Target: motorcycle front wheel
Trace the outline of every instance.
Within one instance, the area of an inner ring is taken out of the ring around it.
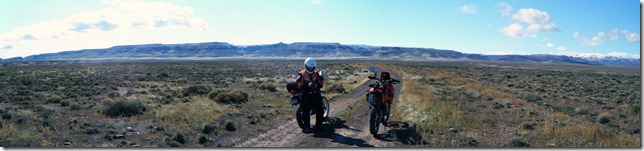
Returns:
[[[300,128],[303,129],[305,128],[304,125],[303,115],[302,110],[301,103],[296,110],[295,114],[296,120],[297,123]]]
[[[369,129],[371,134],[375,137],[377,134],[379,130],[380,119],[379,116],[378,109],[372,106],[369,121]]]

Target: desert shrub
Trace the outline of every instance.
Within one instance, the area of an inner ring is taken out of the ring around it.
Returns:
[[[43,109],[40,113],[43,118],[49,118],[55,114],[57,112],[53,109],[50,109],[46,108],[48,109]]]
[[[209,134],[212,132],[214,132],[216,129],[216,125],[212,123],[208,122],[207,122],[203,124],[202,127],[202,133]]]
[[[630,134],[640,134],[641,132],[640,128],[630,128],[632,129],[627,129],[626,132],[628,132]]]
[[[602,104],[601,109],[609,110],[613,110],[615,108],[613,106],[609,105],[603,105]]]
[[[523,129],[528,130],[533,130],[536,128],[534,126],[538,125],[536,124],[538,123],[524,123],[523,125]]]
[[[627,115],[621,113],[617,115],[620,117],[621,118],[627,118]]]
[[[496,109],[500,109],[506,107],[502,104],[497,102],[495,102],[494,107]]]
[[[202,144],[207,143],[208,139],[207,141],[207,136],[204,134],[199,134],[197,138],[199,144]]]
[[[144,75],[140,75],[136,77],[137,81],[146,81],[146,77]]]
[[[11,119],[12,117],[12,113],[8,111],[5,111],[1,114],[3,120],[4,119]]]
[[[208,94],[208,96],[210,99],[214,99],[216,97],[220,94],[225,92],[229,92],[226,90],[216,90]]]
[[[624,102],[623,100],[616,100],[615,103],[620,104]]]
[[[641,107],[639,103],[636,103],[629,105],[629,109],[632,114],[639,114],[641,109]]]
[[[116,98],[120,97],[120,93],[118,92],[111,92],[106,95],[111,98]]]
[[[496,123],[493,119],[487,118],[483,119],[480,121],[483,123],[493,124],[497,124]]]
[[[540,113],[535,110],[531,110],[530,112],[529,110],[529,115],[536,115]]]
[[[15,120],[16,123],[19,124],[25,123],[28,119],[29,118],[23,115],[18,115]]]
[[[604,116],[600,118],[598,122],[602,124],[605,124],[610,122],[611,121],[609,117],[608,116]]]
[[[530,147],[529,143],[521,139],[512,139],[510,143],[505,146],[506,147]]]
[[[494,97],[492,96],[487,96],[486,99],[486,101],[490,101],[494,100]]]
[[[168,136],[164,136],[162,140],[163,140],[163,143],[167,143],[166,144],[171,141],[173,140]]]
[[[173,140],[179,143],[184,144],[186,141],[183,135],[184,134],[178,133],[174,135]]]
[[[253,125],[258,123],[261,122],[261,118],[258,116],[248,115],[249,121],[248,120],[249,124],[253,124]],[[264,116],[266,115],[262,116],[260,117],[266,117]]]
[[[42,120],[42,126],[47,127],[51,127],[51,120],[47,119],[43,119],[45,120]]]
[[[230,91],[228,92],[224,92],[220,94],[218,94],[215,98],[214,96],[214,100],[220,103],[230,104],[231,103],[243,103],[248,101],[248,94],[245,93],[240,91]]]
[[[261,90],[265,90],[271,92],[276,92],[277,90],[275,86],[271,84],[265,83],[261,84],[258,88]]]
[[[173,147],[180,147],[180,144],[178,142],[174,141],[170,141],[166,143],[168,146]]]
[[[104,139],[111,141],[112,141],[113,137],[113,134],[104,134],[103,136],[103,140]]]
[[[80,105],[76,104],[74,104],[70,106],[71,110],[80,110],[81,109]]]
[[[169,136],[165,136],[163,139],[163,143],[164,143],[169,146],[172,147],[180,147],[180,144],[179,143],[175,141],[171,138]]]
[[[183,96],[198,95],[204,95],[209,93],[212,89],[210,87],[199,85],[194,85],[196,86],[191,86],[183,90]]]
[[[163,126],[155,126],[152,128],[156,131],[164,131],[165,130]]]
[[[589,108],[587,107],[577,107],[579,108],[575,108],[575,113],[578,114],[582,115],[587,114],[589,114]]]
[[[530,93],[529,94],[525,94],[521,95],[521,98],[527,101],[528,102],[534,102],[541,101],[542,99],[542,97],[536,94]]]
[[[69,101],[65,101],[67,100],[63,101],[60,102],[62,108],[63,107],[69,106],[70,102],[69,104]]]
[[[458,142],[457,146],[460,147],[476,147],[478,146],[478,142],[474,139],[470,137],[465,137],[467,138],[462,138],[458,140]]]
[[[47,100],[47,102],[52,103],[60,103],[62,100],[63,99],[59,96],[51,96],[53,97],[49,97]]]
[[[226,120],[224,123],[225,129],[229,131],[236,131],[237,129],[235,123],[230,120]]]
[[[115,117],[116,116],[127,116],[127,117],[135,115],[142,114],[146,109],[144,105],[141,103],[142,102],[123,99],[117,99],[117,100],[109,102],[107,102],[101,112],[106,115],[109,116]]]
[[[164,104],[170,104],[176,101],[175,99],[171,97],[172,98],[165,98],[161,99],[159,103]]]
[[[344,87],[342,85],[338,84],[333,84],[329,86],[328,91],[329,92],[344,93],[346,93],[346,91]]]
[[[167,78],[170,76],[166,73],[164,72],[162,73],[157,75],[158,78]]]
[[[90,128],[86,128],[85,131],[86,134],[90,134],[91,135],[92,134],[96,134],[100,133],[98,128],[92,127]]]

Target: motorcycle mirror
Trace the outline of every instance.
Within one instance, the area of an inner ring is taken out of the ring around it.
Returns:
[[[319,72],[319,76],[323,76],[323,71],[319,71],[318,74]]]
[[[370,72],[374,72],[375,71],[374,67],[370,67],[369,70]]]

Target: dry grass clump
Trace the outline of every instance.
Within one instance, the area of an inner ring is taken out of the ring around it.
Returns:
[[[170,131],[189,132],[198,131],[202,131],[202,123],[214,123],[220,120],[220,117],[227,113],[235,113],[240,112],[230,105],[220,104],[206,98],[202,97],[195,97],[191,102],[179,104],[169,105],[162,105],[154,114],[154,118],[158,121],[162,123],[173,123],[171,124],[166,124],[165,129]],[[213,130],[205,130],[208,131],[215,131]]]

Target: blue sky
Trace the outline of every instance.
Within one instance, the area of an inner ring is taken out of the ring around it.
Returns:
[[[454,50],[467,53],[492,54],[557,54],[579,56],[616,56],[632,58],[640,57],[640,3],[632,0],[532,0],[528,1],[518,0],[483,1],[463,0],[444,1],[432,0],[218,0],[165,0],[157,1],[107,0],[101,1],[79,0],[0,0],[0,58],[4,58],[79,49],[104,48],[119,45],[157,43],[188,43],[217,41],[240,45],[303,42],[338,42],[344,44],[362,44],[384,46],[422,47]]]

